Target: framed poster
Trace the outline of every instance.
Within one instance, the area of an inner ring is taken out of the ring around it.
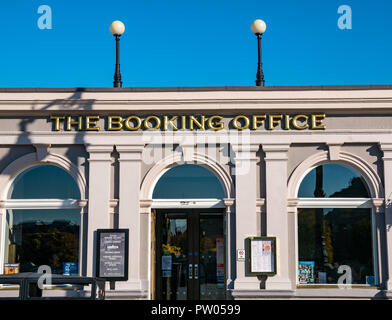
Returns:
[[[315,283],[314,270],[315,265],[315,261],[299,261],[298,264],[298,283],[301,284],[306,284]],[[323,271],[321,277],[320,276],[320,271],[319,274],[319,279],[323,280],[319,282],[321,283],[326,283],[326,275]],[[325,282],[323,282],[324,278],[325,278]]]
[[[129,229],[97,229],[96,260],[96,276],[104,279],[108,281],[128,281],[128,268],[129,246]]]
[[[271,276],[276,274],[276,237],[248,237],[248,275],[266,275]]]

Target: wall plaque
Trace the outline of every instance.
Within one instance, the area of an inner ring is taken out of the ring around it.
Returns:
[[[97,277],[105,279],[108,281],[127,281],[128,279],[129,230],[127,229],[97,229],[96,273]]]

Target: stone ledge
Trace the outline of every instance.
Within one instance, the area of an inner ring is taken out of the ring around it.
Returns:
[[[138,290],[121,290],[111,291],[107,290],[105,293],[105,300],[144,300],[148,299],[148,292],[143,290],[142,291]]]
[[[291,291],[289,290],[231,290],[231,296],[235,299],[247,300],[254,299],[296,299],[294,300],[303,299],[345,299],[349,300],[358,299],[364,299],[373,300],[375,299],[386,300],[392,299],[392,291],[373,289],[369,289],[363,288],[365,289],[299,289]]]

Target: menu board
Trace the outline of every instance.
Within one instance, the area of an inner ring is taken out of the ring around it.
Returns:
[[[251,275],[276,275],[276,250],[275,246],[276,238],[274,237],[248,237],[248,273]]]
[[[129,229],[97,229],[97,254],[96,271],[97,277],[103,278],[109,281],[124,281],[128,280],[128,255]]]

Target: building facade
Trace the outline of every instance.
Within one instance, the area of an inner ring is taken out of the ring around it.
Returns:
[[[129,228],[129,280],[116,282],[114,290],[107,289],[107,299],[230,299],[389,298],[392,287],[392,204],[392,86],[332,86],[328,87],[246,87],[154,88],[0,89],[0,269],[2,273],[16,266],[20,272],[35,271],[41,265],[49,265],[54,273],[64,273],[64,265],[72,266],[79,275],[95,276],[95,233],[97,229]],[[254,266],[249,258],[248,237],[275,237],[276,275],[254,275],[249,272]]]

